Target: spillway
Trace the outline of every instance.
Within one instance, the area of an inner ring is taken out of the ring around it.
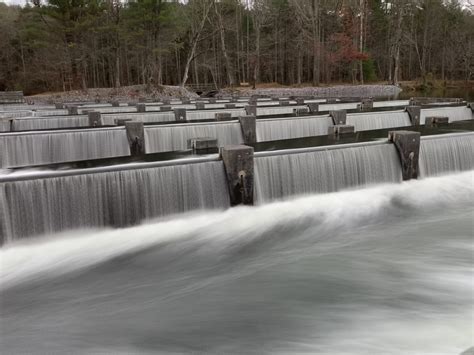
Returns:
[[[203,158],[176,162],[149,163],[109,168],[98,168],[79,171],[54,172],[41,177],[26,176],[22,178],[0,177],[0,203],[3,213],[0,230],[4,243],[17,238],[79,228],[90,228],[107,226],[120,227],[139,223],[143,220],[177,213],[203,209],[221,209],[230,207],[223,163],[215,158],[201,159]]]
[[[130,155],[129,146],[125,130],[122,126],[118,128],[107,128],[97,129],[39,132],[32,132],[0,134],[0,168],[27,166],[35,165],[77,161]]]
[[[323,147],[261,153],[255,153],[255,198],[260,203],[285,198],[290,196],[317,193],[326,193],[356,186],[383,183],[398,182],[402,180],[400,163],[395,147],[385,142],[376,142],[372,143],[359,143],[345,146]]]
[[[184,124],[166,125],[154,127],[145,127],[145,138],[146,152],[150,153],[185,150],[188,149],[187,144],[188,139],[195,138],[217,138],[219,146],[241,144],[243,140],[241,128],[239,122],[217,122],[213,123],[198,123]]]
[[[257,134],[257,141],[259,142],[303,137],[327,135],[328,133],[328,127],[333,125],[332,119],[327,115],[323,116],[317,116],[289,118],[269,119],[257,120],[256,126]]]
[[[424,109],[421,110],[420,124],[425,124],[426,117],[434,117],[438,116],[443,117],[448,117],[450,122],[465,120],[470,120],[474,118],[473,113],[471,109],[465,106],[459,106],[455,107],[444,107]]]
[[[474,132],[460,133],[446,135],[422,137],[420,144],[420,173],[421,177],[426,177],[461,171],[471,170],[474,169]]]
[[[88,116],[64,116],[62,117],[36,117],[22,118],[13,120],[12,129],[14,131],[34,130],[49,129],[65,128],[82,127],[88,126]]]
[[[392,128],[397,127],[403,127],[410,126],[411,122],[408,113],[404,111],[390,111],[388,112],[373,112],[359,113],[351,114],[347,115],[347,119],[346,123],[349,125],[353,125],[356,131],[362,131],[371,130]]]

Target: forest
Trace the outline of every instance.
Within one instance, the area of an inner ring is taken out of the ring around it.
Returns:
[[[396,85],[403,80],[419,80],[423,83],[429,80],[472,80],[474,65],[474,10],[470,4],[453,0],[167,0],[48,0],[31,0],[21,7],[0,3],[0,90],[22,90],[28,93],[146,84],[151,85],[184,85],[203,84],[218,87],[272,83],[286,85],[324,85],[334,83],[353,83],[388,82]]]

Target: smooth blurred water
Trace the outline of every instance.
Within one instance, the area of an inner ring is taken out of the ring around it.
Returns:
[[[313,196],[251,208],[236,208],[224,212],[202,213],[120,230],[85,230],[7,245],[0,250],[1,344],[2,354],[33,353],[37,354],[178,353],[451,354],[458,354],[473,345],[474,172],[460,174],[336,193]]]

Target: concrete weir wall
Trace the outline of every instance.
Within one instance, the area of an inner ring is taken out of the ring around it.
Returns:
[[[249,205],[306,193],[321,193],[370,184],[394,182],[420,177],[418,164],[422,164],[425,176],[452,170],[466,170],[474,168],[474,132],[423,137],[420,142],[419,133],[407,131],[390,132],[390,140],[372,142],[254,153],[253,148],[245,145],[224,146],[219,155],[199,158],[74,170],[64,170],[24,174],[20,172],[8,175],[0,175],[0,203],[3,213],[0,217],[0,231],[4,241],[31,235],[56,232],[86,226],[125,226],[137,223],[144,219],[175,213],[207,208],[225,208],[242,204]],[[126,132],[131,144],[141,139],[142,130],[140,126],[131,125]],[[446,163],[450,159],[454,159],[453,163]]]

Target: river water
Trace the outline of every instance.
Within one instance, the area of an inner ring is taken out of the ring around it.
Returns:
[[[127,229],[107,230],[84,230],[8,244],[0,250],[1,326],[0,346],[2,354],[212,353],[425,354],[458,354],[474,345],[473,335],[474,171],[459,174],[327,194],[307,196],[251,208],[237,208],[170,218]]]

